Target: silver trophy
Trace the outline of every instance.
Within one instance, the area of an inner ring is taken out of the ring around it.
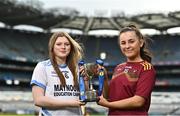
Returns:
[[[89,79],[89,90],[88,90],[85,92],[86,96],[86,101],[89,102],[93,102],[97,100],[97,92],[93,87],[92,78],[93,80],[93,78],[96,74],[96,69],[97,71],[96,64],[92,63],[88,63],[84,65],[85,69],[85,71]]]
[[[94,102],[98,100],[98,96],[101,96],[103,90],[104,80],[104,71],[101,67],[99,70],[98,68],[98,65],[103,66],[103,61],[101,60],[96,60],[96,63],[86,63],[85,65],[84,61],[80,61],[79,64],[79,66],[84,66],[85,71],[86,75],[89,79],[88,90],[85,90],[85,84],[83,78],[84,78],[80,73],[79,77],[79,81],[80,95],[80,100],[86,102]],[[97,76],[98,76],[99,81],[98,90],[94,89],[93,86],[92,79]],[[98,69],[98,71],[96,70]]]

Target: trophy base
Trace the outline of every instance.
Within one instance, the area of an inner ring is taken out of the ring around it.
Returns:
[[[96,99],[86,99],[82,101],[84,102],[94,102],[98,101],[98,98],[94,98]]]
[[[82,101],[87,102],[96,102],[98,100],[97,95],[97,91],[95,90],[88,90],[90,91],[86,91],[86,99]]]

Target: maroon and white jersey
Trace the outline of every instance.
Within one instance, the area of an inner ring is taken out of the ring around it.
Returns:
[[[132,97],[135,95],[141,96],[141,97],[145,98],[145,103],[143,107],[130,110],[114,109],[110,109],[109,111],[109,115],[136,115],[140,114],[143,115],[147,115],[148,113],[149,108],[151,99],[151,96],[152,90],[155,84],[155,75],[156,73],[152,65],[152,64],[149,63],[145,61],[141,61],[143,62],[125,62],[127,63],[120,64],[115,68],[113,76],[111,82],[110,80],[109,99],[111,102],[116,101]]]

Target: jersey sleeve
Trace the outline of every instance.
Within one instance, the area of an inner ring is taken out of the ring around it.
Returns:
[[[42,62],[39,62],[36,66],[33,72],[31,82],[30,84],[31,86],[36,85],[44,89],[45,91],[46,87],[47,78],[46,74],[45,67]]]
[[[138,80],[137,85],[136,92],[135,94],[139,96],[141,96],[147,99],[151,94],[152,91],[155,84],[156,77],[156,73],[153,67],[150,68],[152,69],[145,70],[147,69],[142,69],[142,71]]]

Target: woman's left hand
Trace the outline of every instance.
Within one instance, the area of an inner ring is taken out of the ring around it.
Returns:
[[[85,70],[85,67],[84,66],[80,66],[79,70],[81,75],[83,76],[85,81],[88,81],[89,79]]]
[[[80,66],[79,69],[80,74],[83,76],[85,76],[85,67],[84,66]]]

